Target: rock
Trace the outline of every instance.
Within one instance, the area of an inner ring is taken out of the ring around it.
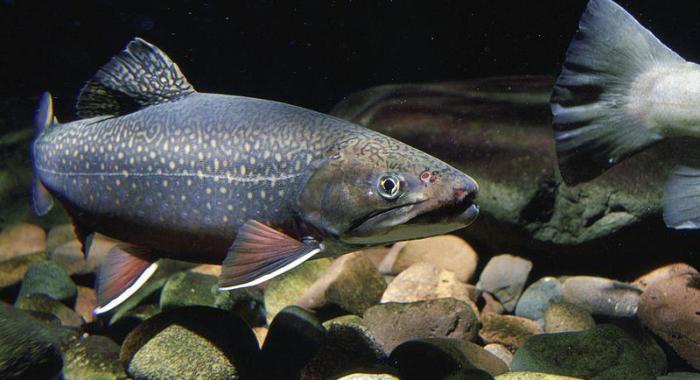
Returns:
[[[664,255],[685,253],[698,237],[668,230],[661,222],[661,198],[668,173],[693,151],[694,144],[676,142],[657,145],[617,165],[593,180],[570,187],[563,184],[557,169],[556,151],[551,128],[551,112],[548,104],[554,78],[541,76],[482,78],[461,82],[387,85],[371,88],[347,97],[330,112],[335,115],[378,131],[438,157],[473,177],[480,185],[479,205],[481,210],[479,222],[458,232],[469,242],[478,242],[490,251],[519,248],[525,251],[560,253],[585,252],[580,260],[569,260],[555,264],[575,268],[584,261],[591,268],[600,268],[602,262],[590,259],[589,253],[601,258],[624,257],[626,264],[635,265],[628,257],[658,257],[658,247],[664,247]]]
[[[42,251],[18,257],[0,262],[0,273],[3,273],[0,277],[0,288],[4,288],[15,285],[21,282],[30,266],[35,263],[45,261],[48,259],[47,253]]]
[[[700,274],[681,274],[676,276],[650,283],[642,295],[639,307],[639,318],[641,322],[670,345],[683,358],[696,369],[700,369]]]
[[[638,288],[628,284],[604,278],[587,276],[574,276],[566,279],[562,285],[561,292],[562,301],[583,307],[594,315],[602,315],[614,317],[628,317],[636,315],[641,292]]]
[[[87,258],[82,251],[82,245],[76,238],[59,245],[49,252],[49,256],[51,260],[59,265],[70,275],[79,274],[77,275],[96,273],[104,262],[110,249],[119,242],[99,234],[94,234],[90,244]]]
[[[423,239],[408,241],[401,245],[396,253],[387,255],[379,265],[380,271],[387,274],[399,274],[414,264],[425,262],[430,263],[441,269],[453,272],[458,280],[466,283],[474,274],[478,261],[478,256],[472,247],[461,238],[453,235],[442,235]]]
[[[47,234],[46,251],[50,253],[58,247],[66,243],[73,241],[78,241],[77,235],[75,233],[75,229],[72,223],[67,223],[65,224],[57,225],[51,228]]]
[[[394,302],[412,302],[452,297],[461,301],[472,304],[478,295],[478,291],[472,286],[459,281],[453,272],[438,267],[431,263],[417,263],[402,272],[395,278],[391,282],[388,286],[381,299],[381,303]]]
[[[497,343],[502,344],[512,351],[521,346],[529,338],[534,335],[541,334],[544,330],[535,322],[522,317],[489,313],[482,316],[482,326],[479,332],[479,336],[487,343]]]
[[[349,315],[332,319],[323,323],[328,332],[322,346],[314,357],[304,368],[301,374],[301,379],[325,379],[336,378],[343,374],[362,371],[375,367],[379,364],[386,365],[388,356],[379,345],[364,324],[361,318],[354,315]]]
[[[481,292],[480,296],[483,305],[482,309],[480,313],[480,319],[483,319],[485,315],[490,313],[497,314],[502,314],[505,312],[505,308],[494,296],[487,292]]]
[[[460,370],[454,371],[446,375],[443,379],[446,380],[492,380],[495,378],[487,372],[481,370],[475,369],[464,369]]]
[[[216,295],[217,278],[212,276],[185,271],[173,275],[167,280],[161,291],[160,302],[160,308],[163,310],[184,306],[198,305],[209,306],[214,306]]]
[[[77,290],[76,286],[71,279],[61,267],[50,261],[39,261],[31,265],[28,269],[25,275],[19,292],[18,299],[34,294],[44,294],[67,305],[72,306],[75,300],[77,294]]]
[[[501,344],[495,343],[484,345],[484,349],[500,359],[509,367],[512,361],[513,355],[509,349],[505,346]]]
[[[136,379],[167,378],[205,378],[210,379],[257,378],[259,350],[255,336],[242,319],[223,310],[202,306],[188,306],[166,311],[147,320],[130,332],[122,345],[119,358],[127,368],[128,374]]]
[[[547,309],[544,315],[544,328],[546,333],[553,333],[571,331],[579,331],[586,330],[595,326],[595,321],[588,311],[583,307],[567,303],[552,303]]]
[[[652,283],[658,281],[666,281],[675,276],[686,274],[698,274],[698,271],[693,267],[684,263],[675,263],[659,268],[636,279],[632,284],[638,287],[643,291]]]
[[[476,344],[459,339],[443,338],[430,338],[405,342],[398,346],[390,355],[390,361],[398,368],[401,379],[438,379],[446,377],[449,373],[467,369],[480,369],[493,376],[507,372],[508,368],[502,361]]]
[[[509,372],[495,377],[496,380],[583,380],[583,379],[571,377],[535,372]]]
[[[296,304],[298,300],[302,297],[309,287],[319,278],[326,268],[328,268],[333,260],[329,258],[324,258],[307,261],[297,267],[281,275],[270,280],[267,284],[264,295],[265,308],[267,312],[267,320],[270,324],[275,315],[286,306]]]
[[[210,275],[218,278],[218,277],[221,273],[221,265],[205,264],[200,264],[190,270],[191,272],[203,274],[208,275]]]
[[[534,371],[595,380],[600,379],[638,380],[647,379],[651,380],[656,379],[642,352],[633,339],[617,327],[610,325],[599,325],[586,331],[550,334],[542,334],[531,337],[515,353],[511,367],[511,371]]]
[[[533,320],[543,319],[545,310],[549,307],[550,302],[559,302],[561,299],[561,282],[557,279],[553,277],[543,277],[530,285],[521,295],[517,303],[515,310],[515,315],[527,318]]]
[[[262,349],[261,363],[265,363],[264,369],[266,378],[272,379],[285,378],[299,378],[301,371],[317,353],[321,347],[325,338],[326,331],[317,319],[307,311],[297,306],[288,306],[279,312],[271,324]]]
[[[123,342],[129,333],[146,320],[160,313],[160,309],[157,305],[151,304],[147,304],[138,306],[119,315],[113,315],[109,322],[109,326],[105,329],[104,334],[114,341],[120,344]]]
[[[369,259],[372,263],[384,276],[388,272],[382,270],[382,263],[385,259],[391,252],[396,252],[392,254],[394,258],[399,249],[405,242],[399,242],[389,245],[384,245],[369,247],[364,249],[360,251],[365,257]],[[392,263],[394,259],[391,259]]]
[[[127,379],[124,369],[119,362],[119,356],[120,346],[105,336],[93,335],[82,339],[77,339],[73,342],[64,350],[65,364],[63,368],[63,376],[65,380],[102,379]]]
[[[399,378],[393,375],[389,374],[385,374],[363,373],[354,373],[356,374],[351,374],[337,378],[337,380],[399,380]]]
[[[21,256],[46,250],[46,232],[40,227],[32,224],[20,223],[4,229],[0,230],[0,261],[3,261]]]
[[[60,373],[63,363],[60,347],[61,343],[53,336],[47,332],[47,328],[41,323],[35,320],[25,312],[15,309],[10,306],[0,302],[0,378],[10,380],[33,379],[55,379]]]
[[[374,265],[360,252],[354,252],[342,256],[336,259],[332,263],[315,282],[300,298],[297,302],[298,305],[308,309],[318,308],[328,303],[336,305],[349,312],[360,315],[368,308],[379,302],[386,287],[386,283]]]
[[[88,322],[92,322],[94,320],[94,316],[93,312],[96,306],[96,293],[93,288],[81,286],[77,286],[77,296],[75,304],[75,311],[82,317],[84,321]]]
[[[636,319],[621,319],[614,322],[614,325],[620,328],[631,338],[635,341],[642,351],[652,371],[656,376],[660,376],[668,372],[668,363],[665,351],[650,334],[646,328]]]
[[[680,372],[671,372],[663,376],[658,377],[657,380],[700,380],[700,373]]]
[[[483,271],[481,272],[477,287],[494,295],[503,305],[508,312],[513,311],[526,283],[529,273],[532,268],[532,263],[528,260],[515,256],[504,254],[505,255],[494,256],[487,264]]]
[[[266,312],[264,306],[264,296],[260,289],[254,287],[232,290],[220,291],[217,283],[213,285],[211,290],[215,295],[214,306],[218,308],[232,312],[238,315],[242,318],[251,326],[266,326]]]
[[[44,294],[36,293],[23,296],[18,298],[15,304],[17,308],[28,311],[33,311],[51,314],[58,318],[63,326],[70,327],[80,327],[84,322],[79,314],[62,303]]]
[[[385,352],[390,352],[398,345],[406,341],[416,339],[438,337],[446,337],[465,340],[472,340],[476,338],[478,326],[478,320],[472,308],[464,302],[451,298],[444,298],[434,300],[422,301],[411,303],[385,303],[374,306],[366,311],[363,318],[371,334],[383,348]]]

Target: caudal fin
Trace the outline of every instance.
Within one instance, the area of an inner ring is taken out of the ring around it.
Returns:
[[[665,222],[668,227],[676,229],[696,229],[700,228],[700,169],[688,167],[679,167],[671,174],[667,183],[666,189],[663,201],[663,216]]]
[[[610,0],[591,0],[580,21],[579,28],[568,49],[562,71],[555,84],[550,103],[553,116],[553,126],[560,169],[565,183],[572,184],[591,179],[625,158],[662,139],[660,134],[650,131],[638,113],[629,107],[629,101],[635,97],[633,86],[636,78],[653,68],[664,65],[682,63],[683,59],[663,44],[648,30],[643,27],[625,10]]]
[[[46,92],[41,97],[36,113],[34,121],[35,135],[35,141],[44,133],[45,129],[51,126],[55,121],[52,100],[50,93]],[[33,209],[38,216],[42,216],[48,213],[52,208],[54,203],[51,195],[41,182],[40,178],[37,175],[35,170],[32,183],[32,197]],[[33,143],[31,155],[34,163],[36,161],[34,147]]]

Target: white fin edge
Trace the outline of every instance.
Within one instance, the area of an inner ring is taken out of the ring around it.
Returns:
[[[96,315],[102,314],[108,312],[112,310],[121,304],[134,294],[135,294],[137,290],[143,286],[146,282],[156,271],[158,267],[158,263],[156,262],[147,267],[142,273],[133,284],[117,297],[102,307],[96,307],[93,313]]]

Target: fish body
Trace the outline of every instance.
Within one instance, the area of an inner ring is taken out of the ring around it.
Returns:
[[[335,117],[283,103],[238,96],[200,93],[194,91],[174,63],[154,46],[137,38],[87,83],[78,100],[78,114],[86,118],[60,125],[52,116],[50,96],[44,95],[36,119],[38,134],[32,148],[35,173],[34,206],[40,215],[51,207],[51,195],[59,200],[73,218],[79,238],[88,246],[91,233],[98,232],[124,242],[111,251],[98,277],[98,312],[107,312],[122,302],[155,271],[157,258],[165,257],[194,262],[223,263],[220,286],[227,289],[254,285],[273,277],[314,256],[335,256],[367,246],[445,233],[470,224],[479,212],[472,201],[479,187],[469,176],[433,157],[389,137]]]
[[[566,183],[571,185],[594,178],[626,158],[669,137],[692,138],[700,137],[700,65],[687,61],[666,46],[622,8],[611,0],[591,0],[580,21],[579,28],[568,49],[562,71],[556,82],[551,99],[554,133],[561,174]],[[700,170],[689,167],[675,169],[670,175],[663,201],[664,219],[669,228],[700,228]]]

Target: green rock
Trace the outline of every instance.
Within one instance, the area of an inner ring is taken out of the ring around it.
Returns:
[[[71,279],[61,267],[50,261],[41,261],[33,264],[29,267],[22,283],[18,297],[21,298],[33,294],[43,294],[48,296],[67,305],[72,306],[75,300],[77,293],[77,288]]]
[[[658,377],[657,380],[700,380],[700,373],[682,372],[671,372],[663,376]]]
[[[39,252],[31,254],[25,255],[0,262],[0,273],[3,273],[0,277],[0,288],[3,288],[15,285],[20,283],[26,274],[30,266],[35,263],[48,260],[48,256],[46,252]]]
[[[161,292],[160,301],[160,306],[162,310],[183,306],[197,305],[214,306],[216,295],[211,288],[217,284],[217,280],[214,276],[186,271],[183,272],[177,273],[170,277],[165,284]]]
[[[629,379],[648,379],[653,380],[655,377],[642,351],[636,342],[622,330],[612,325],[598,325],[586,331],[536,335],[528,339],[522,347],[516,351],[510,368],[514,371],[532,371],[597,380],[610,379],[620,380]]]
[[[430,338],[405,342],[398,346],[390,355],[390,361],[398,368],[401,379],[441,379],[456,372],[467,369],[474,369],[484,371],[493,376],[507,372],[508,368],[501,360],[478,345],[461,339],[439,338]]]
[[[0,378],[9,380],[32,379],[52,379],[58,377],[63,364],[60,348],[62,342],[44,325],[34,319],[25,312],[14,308],[4,303],[0,303]]]
[[[122,314],[113,316],[109,322],[109,326],[105,330],[104,334],[114,341],[121,344],[129,333],[135,328],[143,322],[161,312],[161,310],[157,305],[151,304],[147,304],[138,306]]]
[[[206,306],[187,306],[163,312],[145,321],[128,334],[122,345],[119,357],[120,362],[128,368],[128,373],[136,379],[219,378],[256,378],[256,373],[261,370],[258,365],[259,350],[257,340],[252,331],[240,317],[226,311]]]
[[[496,380],[583,380],[579,378],[549,374],[545,373],[531,372],[509,372],[495,377]]]
[[[655,375],[660,376],[667,373],[668,365],[666,354],[664,350],[650,334],[646,328],[642,326],[638,319],[622,319],[614,322],[616,326],[624,330],[631,338],[635,340],[641,349]]]
[[[552,333],[571,331],[579,331],[591,328],[595,325],[595,321],[589,312],[584,308],[575,304],[563,303],[552,303],[547,309],[544,314],[544,320],[545,332]]]
[[[265,290],[264,300],[268,324],[272,321],[278,312],[287,306],[295,304],[313,283],[319,278],[326,268],[328,268],[333,260],[329,258],[318,259],[307,261],[295,268],[269,281]]]
[[[54,316],[60,320],[61,325],[68,327],[80,327],[84,322],[81,316],[72,309],[69,308],[62,303],[44,294],[31,294],[18,298],[15,304],[16,307],[23,310],[39,312],[50,314]]]
[[[82,380],[86,379],[93,380],[101,379],[110,380],[115,380],[126,379],[127,377],[123,367],[119,361],[119,356],[120,346],[105,336],[93,335],[79,340],[77,339],[69,345],[64,351],[65,364],[63,368],[63,376],[65,380]]]
[[[235,313],[241,317],[251,326],[263,326],[267,324],[263,292],[255,288],[247,288],[232,290],[228,290],[220,291],[218,283],[212,287],[212,291],[215,295],[215,300],[214,305],[215,307]]]

